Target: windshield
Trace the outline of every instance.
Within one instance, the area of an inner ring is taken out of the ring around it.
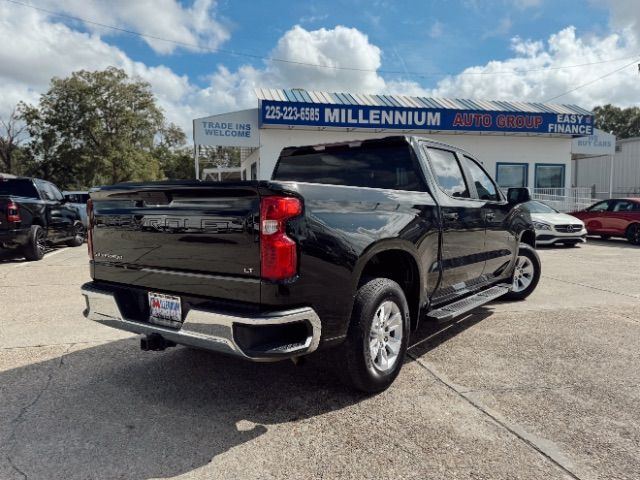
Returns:
[[[541,202],[537,201],[531,201],[524,204],[523,203],[523,207],[530,213],[559,213],[555,209]]]
[[[27,179],[0,179],[0,195],[6,195],[19,197],[38,198],[40,197],[32,181]]]

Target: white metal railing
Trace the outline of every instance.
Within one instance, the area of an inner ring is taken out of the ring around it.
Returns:
[[[562,212],[572,212],[581,210],[593,204],[596,200],[593,196],[592,189],[587,187],[579,187],[575,188],[537,188],[531,189],[531,195],[533,199],[541,201]]]

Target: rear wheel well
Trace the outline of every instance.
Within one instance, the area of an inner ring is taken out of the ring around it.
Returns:
[[[42,220],[39,218],[34,218],[32,221],[32,225],[38,225],[44,228],[44,224]]]
[[[420,275],[418,266],[411,254],[401,250],[387,250],[377,254],[368,261],[360,276],[359,286],[371,278],[387,278],[392,280],[399,284],[405,294],[409,308],[412,328],[416,328],[418,320],[420,305]]]
[[[534,248],[536,247],[536,243],[535,241],[536,239],[534,231],[527,230],[522,233],[520,240],[520,242],[527,244]]]

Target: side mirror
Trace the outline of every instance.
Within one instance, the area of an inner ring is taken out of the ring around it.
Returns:
[[[527,202],[531,200],[531,196],[529,188],[523,187],[519,187],[517,188],[508,188],[507,195],[507,199],[509,204],[513,205]]]

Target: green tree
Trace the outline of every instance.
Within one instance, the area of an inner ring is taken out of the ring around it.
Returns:
[[[595,126],[602,130],[615,135],[620,139],[640,136],[640,107],[634,107],[622,108],[609,104],[595,107],[593,111],[595,118]]]
[[[160,132],[158,144],[154,151],[154,155],[159,161],[164,177],[171,179],[193,179],[195,174],[192,150],[186,146],[186,136],[183,130],[172,123],[163,127]]]
[[[159,159],[155,156],[156,140],[164,125],[163,114],[157,105],[149,84],[138,79],[130,79],[123,70],[111,67],[102,71],[79,71],[64,79],[52,78],[50,89],[41,96],[37,106],[21,104],[20,111],[30,137],[27,147],[28,159],[26,167],[33,174],[41,175],[57,183],[63,188],[87,188],[95,185],[133,180],[155,180],[163,176]]]
[[[0,165],[0,172],[12,174],[18,174],[20,165],[23,159],[23,152],[21,147],[21,143],[24,139],[24,135],[25,125],[20,122],[19,115],[14,107],[7,117],[0,119],[0,159],[2,163]]]

